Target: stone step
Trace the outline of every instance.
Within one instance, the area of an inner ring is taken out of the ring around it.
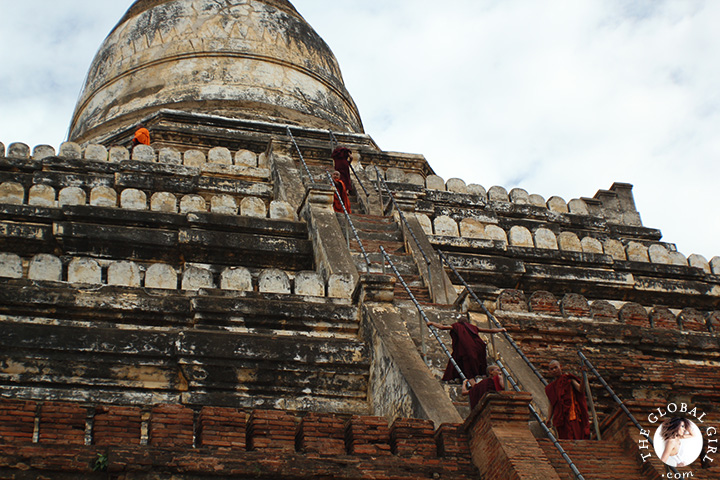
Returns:
[[[653,478],[644,473],[638,460],[619,443],[606,441],[586,440],[560,440],[561,445],[584,478],[588,480],[636,480],[646,478]],[[547,457],[561,478],[575,478],[571,470],[560,454],[557,449],[549,439],[538,439],[538,443],[543,449]]]

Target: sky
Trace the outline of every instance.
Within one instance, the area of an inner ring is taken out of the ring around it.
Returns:
[[[591,196],[617,182],[632,183],[636,205],[645,226],[661,229],[664,241],[675,245],[684,255],[701,254],[708,260],[720,254],[720,208],[716,191],[720,184],[720,27],[720,2],[712,0],[544,0],[377,0],[291,0],[296,8],[330,46],[340,65],[345,82],[359,109],[366,131],[383,150],[424,154],[437,175],[483,185],[521,188],[544,197],[559,196],[567,200]],[[4,143],[49,144],[57,148],[66,138],[69,121],[87,71],[98,47],[134,0],[35,0],[28,2],[0,0],[0,141]]]

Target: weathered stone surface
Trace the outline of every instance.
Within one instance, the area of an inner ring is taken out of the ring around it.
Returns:
[[[486,238],[485,231],[485,224],[481,222],[474,218],[463,218],[460,223],[460,235],[467,238]]]
[[[325,286],[323,281],[321,275],[313,271],[302,271],[295,274],[294,285],[294,293],[298,295],[321,297],[325,297]]]
[[[0,203],[10,204],[17,205],[22,205],[24,202],[24,198],[25,192],[23,187],[21,184],[14,182],[5,182],[0,185]]]
[[[489,240],[495,240],[504,242],[508,244],[508,240],[506,232],[500,227],[496,225],[486,225],[485,230],[485,234]]]
[[[355,283],[351,275],[344,274],[331,274],[328,279],[328,292],[327,296],[331,298],[351,298],[353,292],[355,287]]]
[[[142,191],[137,189],[124,189],[121,193],[120,200],[120,204],[121,208],[132,210],[147,210],[147,198],[146,194]]]
[[[572,232],[562,232],[557,236],[557,241],[559,249],[564,251],[583,252],[583,246],[581,242],[578,238],[576,234]],[[601,251],[590,252],[593,253],[602,253],[602,247],[599,241],[595,240],[595,247]]]
[[[406,178],[406,182],[410,184],[419,186],[424,187],[425,185],[425,178],[421,175],[417,173],[409,173]]]
[[[289,279],[287,275],[284,271],[277,269],[266,269],[261,272],[258,279],[258,288],[261,293],[283,293],[288,294],[291,292]]]
[[[38,254],[32,258],[29,265],[28,276],[30,280],[62,281],[62,264],[59,258],[52,255],[44,254]]]
[[[468,194],[480,196],[483,201],[487,201],[487,190],[481,185],[472,183],[467,185],[467,192]]]
[[[237,201],[236,201],[235,197],[228,195],[216,195],[211,198],[210,212],[231,215],[236,215],[238,211]]]
[[[30,149],[28,145],[20,142],[14,142],[9,145],[7,151],[7,156],[11,158],[26,159],[30,158]]]
[[[259,218],[266,218],[267,214],[266,206],[264,202],[259,198],[255,197],[244,197],[240,203],[240,215],[245,216]]]
[[[648,255],[651,263],[668,264],[672,264],[672,261],[670,257],[669,253],[665,247],[661,245],[657,244],[652,244],[648,249]]]
[[[185,269],[182,276],[182,281],[181,288],[184,290],[197,290],[205,288],[214,288],[214,281],[212,272],[209,269],[192,266]]]
[[[81,146],[74,142],[63,142],[60,146],[58,156],[62,158],[73,159],[78,160],[82,158],[82,151]]]
[[[538,248],[556,250],[558,249],[557,239],[554,233],[550,230],[546,228],[540,228],[535,231],[534,239],[535,241],[535,247]]]
[[[501,186],[491,186],[487,193],[489,201],[498,202],[509,202],[509,196],[505,188]]]
[[[269,214],[269,218],[274,219],[293,221],[297,221],[297,216],[295,211],[291,205],[288,202],[275,200],[270,203]]]
[[[169,289],[174,290],[178,288],[178,282],[177,273],[175,269],[169,265],[165,264],[156,263],[147,268],[145,275],[145,288]]]
[[[618,312],[617,308],[610,303],[604,300],[597,300],[591,303],[591,315],[594,320],[609,322],[613,322],[618,320]]]
[[[447,180],[445,187],[447,191],[456,193],[465,194],[467,193],[467,188],[466,184],[462,179],[456,178],[451,178]]]
[[[526,227],[516,225],[511,228],[508,237],[509,244],[513,246],[527,247],[531,248],[535,246],[533,240],[532,234],[530,232]]]
[[[536,206],[544,208],[547,208],[546,200],[541,195],[537,194],[530,194],[529,197],[530,204]]]
[[[253,167],[258,167],[258,158],[256,154],[252,151],[242,149],[244,150],[239,150],[235,153],[234,160],[234,165]]]
[[[128,161],[130,158],[130,153],[126,147],[116,146],[112,146],[109,151],[109,161],[119,163],[119,162]]]
[[[23,273],[22,260],[20,256],[12,253],[8,253],[0,252],[0,277],[11,278],[23,278]]]
[[[152,162],[156,162],[156,156],[154,148],[148,145],[138,144],[133,148],[132,153],[132,161]]]
[[[499,310],[511,312],[528,312],[528,305],[523,291],[519,290],[512,290],[508,289],[502,291],[498,297],[497,302],[497,307]]]
[[[117,192],[113,189],[109,187],[103,186],[97,186],[92,189],[90,195],[90,205],[94,206],[105,207],[117,207]]]
[[[225,290],[244,291],[252,291],[253,289],[251,272],[247,268],[241,267],[229,267],[222,272],[220,280],[220,288]]]
[[[428,216],[424,214],[415,214],[418,221],[426,235],[432,235],[433,231],[432,222]]]
[[[639,321],[634,323],[646,327],[650,325],[655,328],[677,330],[679,327],[677,316],[669,309],[665,307],[656,307],[652,309],[649,315],[649,322],[647,319],[647,313],[645,309],[639,305],[633,304],[634,308],[638,310],[638,317]],[[642,318],[644,313],[646,318]]]
[[[97,161],[108,161],[109,157],[107,148],[105,146],[96,144],[89,144],[85,149],[84,153],[84,157],[86,160]]]
[[[450,216],[442,215],[435,218],[434,223],[434,229],[435,235],[450,236],[459,236],[459,231],[457,223]]]
[[[628,302],[619,309],[618,316],[619,320],[623,323],[645,327],[649,327],[650,322],[647,310],[643,306],[633,302]]]
[[[183,165],[190,167],[202,167],[207,163],[206,158],[204,153],[198,150],[187,150],[183,156]]]
[[[182,155],[180,152],[173,148],[164,147],[159,150],[158,155],[158,163],[165,164],[182,165]]]
[[[651,261],[648,255],[648,248],[644,245],[640,243],[636,242],[631,242],[627,245],[626,249],[627,261],[643,262],[647,262]]]
[[[559,304],[556,297],[552,293],[544,291],[535,291],[531,296],[528,302],[529,310],[533,312],[559,316],[562,314]]]
[[[692,254],[687,258],[687,262],[690,266],[702,269],[704,271],[709,274],[711,271],[710,264],[704,256],[697,254]]]
[[[68,265],[68,282],[72,283],[87,284],[92,284],[97,285],[102,284],[102,271],[100,266],[96,260],[89,258],[74,258]]]
[[[36,160],[42,160],[42,159],[55,156],[56,154],[54,147],[47,145],[39,145],[34,147],[33,151],[32,158]]]
[[[716,275],[720,275],[720,256],[714,256],[710,261],[710,266],[712,273]]]
[[[445,189],[445,182],[443,178],[436,175],[428,175],[425,180],[425,184],[427,189],[437,190],[444,191]]]
[[[120,286],[139,287],[141,286],[141,274],[139,266],[135,262],[127,261],[121,261],[117,262],[113,262],[108,266],[107,273],[107,284]]]
[[[559,213],[569,213],[567,204],[564,199],[558,196],[551,196],[547,201],[547,208],[551,211]]]
[[[560,303],[562,312],[564,316],[569,317],[577,316],[586,317],[590,315],[590,307],[587,300],[584,296],[572,293],[564,295]]]
[[[265,168],[265,169],[269,168],[270,162],[268,156],[265,152],[263,152],[257,156],[257,164],[258,168]]]
[[[178,204],[176,196],[174,194],[167,192],[157,192],[152,195],[150,202],[150,209],[155,212],[178,213]]]
[[[584,215],[588,215],[589,211],[585,202],[581,199],[573,199],[568,202],[568,208],[569,212],[573,214]]]
[[[1,141],[0,144],[0,157],[5,157],[5,146]]]
[[[405,172],[401,169],[393,167],[387,169],[385,173],[386,180],[389,182],[398,183],[406,183],[406,176]]]
[[[603,250],[603,246],[601,242],[597,239],[592,237],[586,236],[581,241],[582,251],[586,253],[600,254],[604,253]],[[621,247],[621,251],[623,252],[623,260],[624,258],[624,252]]]
[[[199,195],[184,195],[180,201],[180,213],[201,212],[207,212],[207,207],[205,199]]]
[[[527,191],[521,188],[513,188],[509,193],[509,197],[512,202],[518,204],[529,204],[530,202],[529,195]]]
[[[224,147],[213,147],[208,152],[207,162],[212,164],[233,165],[233,159],[230,150]]]
[[[697,332],[704,333],[709,331],[706,319],[700,311],[692,307],[685,307],[677,317],[680,328],[684,331]]]
[[[684,266],[688,266],[688,260],[681,252],[675,251],[669,251],[668,254],[672,265]]]
[[[48,185],[38,184],[31,187],[28,193],[28,205],[51,207],[55,207],[55,195],[56,193],[54,188]]]
[[[604,253],[610,255],[614,260],[618,260],[622,261],[627,260],[627,258],[624,247],[620,241],[615,239],[607,239],[603,241],[603,245]]]

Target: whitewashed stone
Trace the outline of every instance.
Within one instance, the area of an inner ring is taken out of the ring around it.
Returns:
[[[467,238],[477,238],[482,239],[486,238],[485,231],[485,224],[481,222],[474,218],[463,218],[460,222],[460,236]]]
[[[31,187],[28,193],[28,205],[48,207],[55,207],[55,199],[56,193],[54,188],[48,185],[38,184]]]
[[[457,178],[451,178],[447,180],[445,187],[447,191],[457,193],[463,194],[467,194],[467,186],[465,182],[461,179]]]
[[[225,290],[242,291],[252,291],[253,289],[251,272],[247,268],[241,267],[229,267],[222,272],[220,280],[221,284],[221,289]]]
[[[583,247],[581,242],[575,233],[571,232],[561,232],[557,237],[558,246],[560,250],[564,251],[579,252],[583,252]],[[601,253],[602,253],[602,247],[600,242],[596,241]]]
[[[290,293],[290,281],[286,272],[278,269],[266,269],[259,274],[258,285],[259,292],[266,293]]]
[[[450,217],[446,215],[442,215],[435,218],[434,223],[434,229],[435,235],[446,236],[459,236],[459,231],[458,226],[455,220]]]
[[[30,158],[30,149],[28,145],[20,142],[14,142],[9,145],[7,151],[7,157],[21,159],[26,159]]]
[[[174,194],[167,192],[156,192],[151,196],[150,205],[151,210],[156,212],[177,213],[178,209],[177,199]]]
[[[208,163],[227,165],[233,165],[233,159],[230,150],[224,147],[212,147],[208,152]]]
[[[296,295],[312,296],[317,297],[325,297],[325,286],[323,281],[321,275],[313,271],[301,271],[296,274],[294,284]]]
[[[258,218],[266,218],[267,214],[266,207],[265,203],[260,199],[256,197],[246,197],[241,200],[240,206],[240,215]]]
[[[221,195],[215,195],[211,198],[210,207],[210,211],[213,213],[225,214],[232,215],[236,215],[238,211],[238,207],[236,199],[232,196],[223,194]]]
[[[202,151],[196,150],[188,150],[184,153],[183,160],[183,165],[191,167],[201,167],[206,164],[206,159],[205,155]]]
[[[91,258],[74,258],[68,265],[68,282],[73,283],[98,285],[102,283],[102,273],[101,268],[97,261]]]
[[[9,278],[22,278],[23,274],[22,261],[21,257],[16,254],[10,253],[0,253],[0,277]]]
[[[483,200],[487,200],[487,192],[485,188],[481,185],[472,183],[467,185],[467,192],[468,194],[480,196]]]
[[[31,280],[62,281],[62,264],[60,259],[55,256],[47,254],[38,254],[32,258],[29,264],[28,277]]]
[[[416,217],[420,225],[423,229],[426,235],[432,235],[433,233],[432,223],[429,217],[425,214],[416,214]]]
[[[532,205],[544,208],[547,208],[546,201],[541,195],[537,194],[530,194],[529,197],[529,203]]]
[[[254,167],[258,167],[258,157],[253,151],[241,149],[236,152],[234,157],[234,161],[235,165]],[[265,155],[264,153],[261,155]]]
[[[126,189],[121,192],[120,201],[120,206],[125,209],[132,210],[147,210],[147,195],[143,191],[136,189]]]
[[[124,147],[118,146],[112,146],[109,151],[109,162],[119,162],[126,161],[130,159],[130,155],[128,149]]]
[[[445,184],[444,179],[436,175],[429,175],[426,179],[426,188],[428,189],[444,191],[445,189]]]
[[[25,193],[23,186],[19,183],[13,182],[5,182],[0,185],[0,203],[5,204],[22,205],[24,201],[24,197]]]
[[[507,233],[499,226],[490,224],[491,225],[486,225],[485,230],[485,234],[488,239],[508,243]]]
[[[720,256],[715,256],[709,261],[712,273],[716,275],[720,275]]]
[[[154,148],[148,145],[142,144],[138,144],[133,148],[132,153],[132,160],[136,161],[149,162],[156,162],[156,156]]]
[[[201,212],[207,212],[207,207],[205,199],[201,196],[197,195],[184,195],[180,201],[180,213]]]
[[[709,263],[705,257],[701,255],[697,254],[692,254],[687,258],[689,266],[699,268],[709,274],[713,272],[712,271]]]
[[[512,202],[516,204],[530,204],[529,195],[527,191],[521,188],[513,188],[509,193],[509,197]]]
[[[688,266],[688,259],[680,252],[674,251],[670,251],[672,252],[668,252],[670,259],[671,264],[675,265],[684,266]]]
[[[534,238],[536,248],[558,250],[558,245],[556,235],[550,230],[546,228],[538,228],[535,232]]]
[[[509,196],[505,188],[501,186],[492,186],[488,191],[488,200],[496,202],[509,202]]]
[[[166,289],[173,290],[177,289],[177,285],[178,281],[177,277],[177,273],[174,268],[166,264],[154,264],[147,268],[145,275],[145,287],[149,288]]]
[[[285,220],[289,221],[293,221],[297,220],[297,216],[295,211],[291,205],[288,202],[275,200],[270,203],[269,215],[271,219]]]
[[[135,262],[127,261],[119,261],[109,264],[107,272],[107,281],[108,285],[135,287],[141,287],[141,274],[139,266]]]
[[[386,175],[386,179],[388,182],[401,183],[406,183],[406,175],[404,171],[398,168],[392,167],[387,169]]]
[[[34,147],[33,151],[32,158],[36,160],[42,160],[46,158],[55,156],[56,154],[54,147],[47,145],[39,145]]]
[[[644,245],[637,242],[631,242],[627,245],[626,250],[627,259],[630,261],[641,262],[649,262],[648,248]]]
[[[581,199],[572,199],[568,204],[568,209],[570,213],[581,215],[588,215],[589,211],[585,202]]]
[[[509,244],[513,246],[528,247],[534,247],[533,237],[530,231],[526,227],[515,225],[510,230],[508,237]]]
[[[367,177],[373,182],[374,182],[378,179],[378,175],[381,178],[385,178],[385,173],[383,169],[375,166],[371,166],[373,167],[367,169],[366,172]]]
[[[178,165],[182,164],[182,154],[174,148],[164,147],[159,150],[158,155],[158,163],[167,164],[173,164]]]
[[[564,199],[558,196],[553,196],[548,199],[547,204],[547,208],[551,211],[559,213],[569,213],[567,204]]]
[[[340,298],[347,299],[351,298],[355,285],[351,275],[333,274],[328,279],[328,297],[333,298]]]
[[[85,149],[84,153],[84,157],[86,160],[97,161],[108,161],[108,151],[106,147],[102,145],[96,144],[89,144]]]
[[[213,274],[210,270],[193,266],[190,267],[185,269],[182,276],[182,289],[185,290],[194,291],[206,288],[214,288]]]
[[[60,146],[59,152],[58,156],[62,158],[78,160],[82,158],[82,150],[79,144],[72,142],[63,142]]]
[[[259,154],[257,158],[257,164],[258,168],[265,168],[265,169],[269,168],[269,159],[267,154],[263,152],[263,153]]]
[[[90,205],[102,207],[117,207],[117,192],[113,189],[109,187],[105,186],[97,186],[92,189],[90,195]]]
[[[592,237],[586,236],[581,241],[582,251],[586,253],[603,254],[603,246],[601,242],[597,239]]]
[[[5,146],[1,141],[0,144],[0,157],[5,157]]]
[[[664,246],[657,244],[652,244],[648,249],[648,254],[649,258],[652,263],[665,264],[672,264],[668,251]],[[627,257],[630,257],[629,253]]]
[[[407,175],[407,177],[406,182],[410,184],[420,186],[424,186],[425,184],[425,178],[421,175],[417,173],[411,173]]]
[[[613,239],[608,239],[603,242],[603,247],[604,253],[611,256],[614,260],[625,261],[627,258],[623,244],[619,240]]]

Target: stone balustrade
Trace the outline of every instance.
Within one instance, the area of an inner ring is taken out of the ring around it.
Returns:
[[[94,285],[103,285],[173,290],[196,291],[202,289],[219,289],[228,291],[291,294],[309,297],[350,298],[354,284],[341,276],[331,276],[326,283],[318,272],[311,271],[294,272],[271,268],[259,270],[242,267],[224,267],[188,264],[177,266],[161,263],[146,264],[132,261],[114,261],[85,257],[62,258],[49,254],[38,254],[30,258],[23,258],[17,254],[0,252],[0,278],[12,278],[39,281],[66,282],[71,284]]]

